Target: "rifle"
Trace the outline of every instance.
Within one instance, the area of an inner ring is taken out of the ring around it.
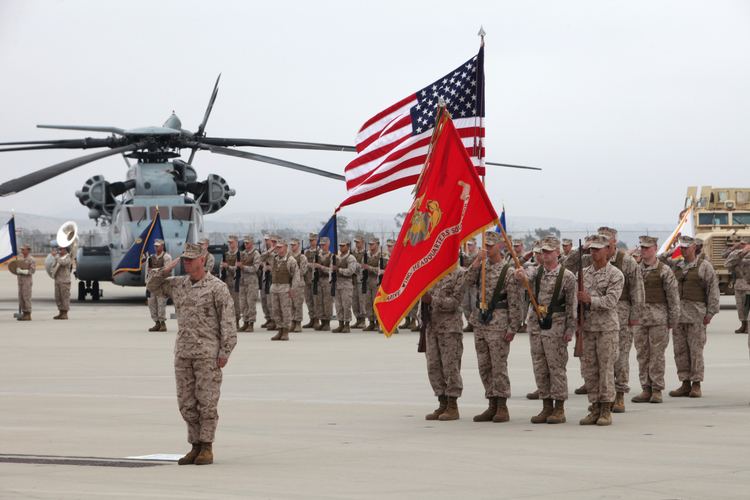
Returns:
[[[378,273],[377,282],[378,286],[380,286],[382,282],[383,274],[379,271],[382,271],[384,267],[384,259],[382,250],[381,249],[380,256],[378,262]]]
[[[264,270],[263,277],[263,289],[265,294],[269,294],[270,292],[270,288],[272,279],[272,275],[271,270]],[[273,258],[273,254],[269,254],[271,259]],[[267,263],[264,263],[264,267],[265,265]]]
[[[361,292],[364,296],[367,292],[367,282],[369,278],[369,270],[363,268],[361,281],[362,280]],[[364,250],[363,263],[364,265],[368,265],[368,256],[367,249],[366,246]]]
[[[256,272],[259,289],[259,290],[263,290],[263,277],[262,258],[261,260],[261,265],[259,265],[257,270]],[[256,245],[257,243],[257,248],[260,249],[261,247],[261,242],[257,240]],[[260,251],[259,253],[259,258],[260,256]]]
[[[574,353],[574,357],[582,357],[583,353],[583,337],[584,315],[584,304],[579,301],[577,306],[578,308],[578,313],[575,337]],[[577,267],[578,271],[577,280],[578,278],[578,291],[579,293],[584,290],[583,277],[583,260],[582,262],[583,249],[581,240],[579,238],[578,265]]]
[[[417,352],[420,353],[426,352],[426,329],[430,319],[431,308],[430,304],[422,302],[420,306],[420,325],[418,347]]]
[[[331,259],[331,269],[330,273],[331,291],[331,296],[335,298],[336,292],[337,274],[338,272],[336,268],[336,254],[332,252]]]
[[[314,267],[312,277],[312,291],[313,295],[318,295],[318,290],[319,276],[320,276],[318,267]],[[314,256],[314,261],[313,259],[314,264],[318,264],[318,256],[319,256],[317,248],[316,248]]]

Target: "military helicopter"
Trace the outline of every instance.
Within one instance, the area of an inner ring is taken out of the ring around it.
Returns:
[[[216,81],[203,118],[196,132],[183,129],[180,119],[173,112],[161,127],[126,129],[108,126],[37,125],[42,128],[110,133],[111,137],[0,143],[0,152],[51,149],[104,149],[97,152],[65,161],[0,184],[0,197],[15,194],[86,164],[121,153],[128,165],[125,181],[108,182],[102,174],[91,177],[75,195],[89,210],[89,217],[108,228],[108,244],[103,246],[79,246],[77,253],[78,298],[83,301],[88,294],[96,301],[100,296],[100,281],[110,281],[122,286],[145,286],[143,273],[124,272],[113,277],[113,271],[136,238],[155,216],[158,207],[165,239],[166,251],[178,256],[186,242],[196,242],[203,234],[203,215],[219,211],[236,192],[221,175],[211,174],[201,182],[192,163],[197,150],[259,161],[339,180],[345,180],[342,175],[276,158],[230,148],[234,146],[244,146],[341,151],[355,151],[351,146],[294,141],[209,137],[204,132],[218,93],[220,74]],[[191,149],[188,162],[179,159],[181,149]]]
[[[195,242],[204,234],[203,215],[218,212],[236,192],[223,177],[212,173],[203,181],[199,181],[193,162],[198,150],[263,162],[337,180],[346,180],[342,175],[268,156],[231,148],[242,146],[355,152],[354,146],[280,140],[212,137],[206,135],[206,126],[218,93],[220,74],[216,81],[203,118],[196,132],[183,129],[181,121],[173,111],[162,126],[127,129],[108,126],[36,125],[40,128],[109,133],[110,137],[0,143],[0,152],[52,149],[103,149],[98,152],[64,161],[0,184],[0,197],[15,194],[86,164],[114,155],[122,154],[128,167],[125,181],[108,182],[102,174],[89,178],[75,195],[89,210],[89,218],[108,228],[108,244],[101,246],[79,246],[76,254],[78,287],[78,300],[85,300],[88,294],[95,300],[100,299],[100,281],[110,281],[122,286],[145,286],[144,272],[124,272],[113,276],[113,272],[135,239],[159,212],[167,251],[173,255],[180,255],[186,242]],[[182,149],[191,149],[187,163],[180,159]],[[536,168],[486,162],[497,166],[541,170]]]

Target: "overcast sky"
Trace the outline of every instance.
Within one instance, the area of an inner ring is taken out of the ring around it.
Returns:
[[[161,124],[174,109],[187,129],[197,129],[217,73],[223,73],[219,95],[207,129],[209,135],[353,144],[356,132],[367,118],[453,69],[479,50],[478,28],[486,29],[487,159],[543,167],[543,173],[488,167],[487,187],[496,208],[505,203],[510,221],[514,214],[609,222],[669,222],[675,219],[688,185],[747,186],[750,145],[750,2],[744,1],[456,1],[307,2],[135,1],[120,2],[0,0],[0,141],[99,136],[34,128],[37,123],[108,125],[129,128]],[[199,152],[194,163],[201,179],[214,172],[225,177],[237,193],[223,213],[332,211],[345,196],[344,183],[265,164]],[[118,156],[80,168],[16,195],[0,199],[0,210],[84,217],[87,211],[72,194],[92,175],[103,174],[110,181],[123,180],[126,164]],[[0,155],[0,182],[83,153],[76,151],[35,151]],[[253,150],[340,173],[354,153]],[[399,212],[411,205],[410,189],[404,189],[348,208],[343,212]]]

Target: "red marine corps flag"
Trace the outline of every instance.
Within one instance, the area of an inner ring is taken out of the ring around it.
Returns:
[[[391,334],[403,317],[432,285],[457,267],[460,245],[487,226],[498,222],[498,217],[486,193],[464,144],[447,111],[440,106],[432,141],[432,150],[428,154],[424,168],[415,188],[415,198],[404,222],[374,302],[374,308],[380,324],[387,336]]]

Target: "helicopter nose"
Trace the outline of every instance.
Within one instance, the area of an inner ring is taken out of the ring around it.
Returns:
[[[170,128],[176,130],[181,130],[181,121],[173,111],[169,118],[164,122],[163,127]]]

